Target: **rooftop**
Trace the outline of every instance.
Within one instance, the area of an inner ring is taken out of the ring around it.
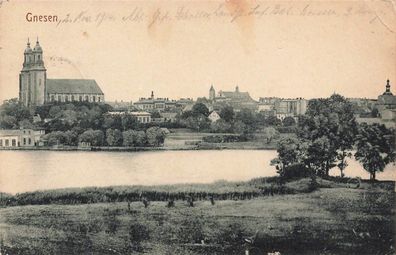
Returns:
[[[47,79],[46,84],[47,89],[47,93],[54,94],[99,94],[103,95],[102,91],[98,85],[95,80],[87,79]]]

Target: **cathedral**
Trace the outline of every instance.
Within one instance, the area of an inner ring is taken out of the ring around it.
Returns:
[[[19,99],[25,106],[32,107],[41,105],[52,102],[70,102],[77,101],[100,102],[104,102],[104,94],[98,85],[95,80],[85,79],[47,79],[46,69],[45,68],[43,58],[43,51],[37,38],[36,46],[32,50],[28,39],[27,46],[24,52],[24,60],[22,69],[19,76]]]

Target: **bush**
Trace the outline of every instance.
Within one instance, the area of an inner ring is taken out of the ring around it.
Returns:
[[[311,174],[310,170],[302,164],[293,164],[283,168],[279,173],[282,179],[286,180],[302,178],[309,177]]]
[[[297,130],[296,126],[279,126],[275,129],[277,129],[279,133],[296,133],[297,131]]]

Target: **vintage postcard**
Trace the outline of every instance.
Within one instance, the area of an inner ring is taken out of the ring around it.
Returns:
[[[396,0],[348,1],[171,0],[130,1],[0,0],[0,255],[41,254],[189,254],[276,255],[303,254],[395,254],[396,104]]]

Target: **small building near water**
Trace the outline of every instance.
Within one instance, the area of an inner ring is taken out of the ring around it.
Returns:
[[[41,140],[42,135],[44,135],[46,131],[42,130],[28,129],[20,129],[16,130],[0,130],[0,146],[1,148],[14,147],[27,147],[42,146],[43,144]]]

